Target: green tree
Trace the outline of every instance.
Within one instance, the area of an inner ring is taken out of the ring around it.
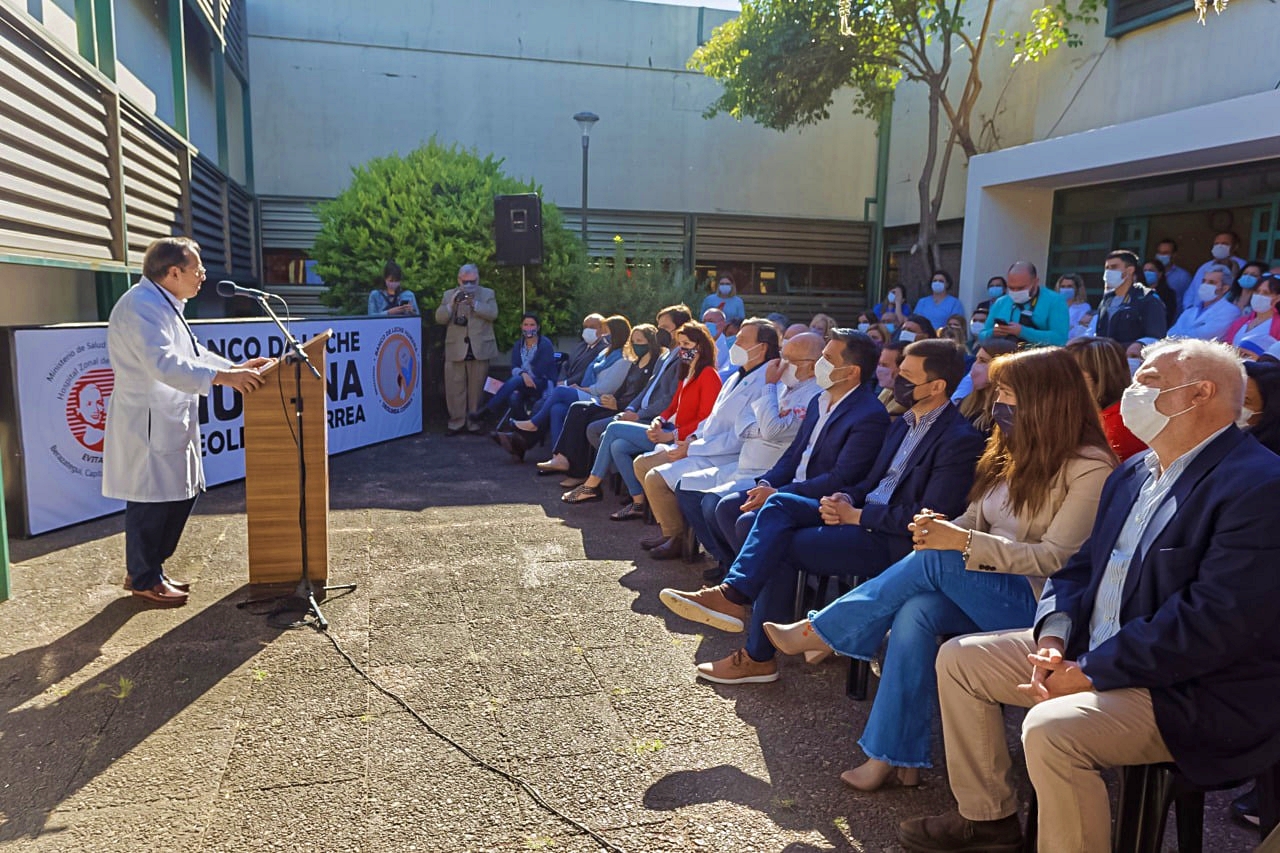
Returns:
[[[381,286],[383,265],[395,259],[404,269],[404,286],[416,293],[421,313],[430,320],[445,290],[455,285],[459,267],[467,262],[479,265],[483,285],[494,288],[500,309],[496,330],[500,345],[509,345],[518,335],[521,301],[521,269],[495,266],[493,196],[542,191],[537,184],[511,178],[501,171],[503,160],[452,146],[446,147],[434,139],[407,154],[377,158],[353,169],[351,184],[334,199],[316,205],[321,227],[313,248],[318,273],[329,285],[323,301],[347,313],[365,313],[369,290]],[[527,308],[540,314],[548,333],[577,326],[568,309],[574,289],[583,272],[584,252],[578,239],[565,229],[557,206],[542,202],[543,264],[527,268]]]
[[[587,269],[574,293],[573,316],[580,317],[594,312],[606,315],[620,314],[628,318],[633,325],[655,322],[657,312],[668,305],[687,303],[696,311],[701,298],[694,276],[685,274],[678,260],[664,258],[654,253],[628,249],[625,240],[619,235],[614,237],[614,256],[610,259],[601,259]]]
[[[928,87],[927,151],[917,184],[920,216],[917,263],[940,267],[937,227],[951,156],[957,145],[967,159],[980,152],[972,127],[973,111],[983,86],[978,64],[991,42],[1012,48],[1013,64],[1040,60],[1059,47],[1080,45],[1079,26],[1095,22],[1105,0],[1060,0],[1032,11],[1024,32],[991,31],[996,0],[863,0],[856,6],[849,0],[743,0],[741,15],[715,29],[710,40],[693,54],[688,65],[720,82],[725,90],[704,114],[709,118],[723,112],[779,130],[810,125],[827,118],[837,90],[851,89],[856,113],[876,119],[890,104],[889,92],[905,81]],[[1226,0],[1209,0],[1219,12]],[[1197,0],[1202,16],[1205,0]]]

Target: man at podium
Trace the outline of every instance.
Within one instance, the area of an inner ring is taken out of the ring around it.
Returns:
[[[182,313],[186,301],[197,294],[205,277],[198,244],[187,238],[171,237],[153,241],[144,254],[142,278],[120,298],[110,314],[107,339],[108,355],[116,378],[107,411],[102,491],[105,497],[125,500],[126,586],[135,596],[158,606],[178,606],[186,603],[189,584],[165,576],[162,566],[175,550],[196,498],[205,485],[200,448],[198,395],[207,395],[214,384],[229,386],[244,394],[262,385],[259,369],[271,365],[272,359],[256,358],[236,365],[200,345]]]

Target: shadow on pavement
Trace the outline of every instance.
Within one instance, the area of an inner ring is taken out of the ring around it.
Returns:
[[[244,598],[243,587],[201,610],[160,637],[106,667],[63,694],[56,685],[97,662],[107,641],[146,607],[132,597],[116,599],[82,625],[47,645],[23,651],[0,660],[0,803],[0,843],[38,836],[58,806],[167,724],[261,650],[279,633],[257,618],[236,609],[235,602]],[[181,731],[168,743],[176,749],[201,736],[199,731]]]

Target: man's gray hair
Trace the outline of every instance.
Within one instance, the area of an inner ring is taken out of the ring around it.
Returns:
[[[1152,358],[1170,353],[1176,354],[1176,362],[1182,363],[1186,381],[1198,381],[1205,380],[1213,382],[1221,397],[1231,405],[1237,417],[1243,404],[1247,379],[1242,360],[1233,346],[1223,343],[1191,338],[1167,338],[1144,347],[1141,354],[1144,362]],[[1185,362],[1195,362],[1193,366]]]
[[[1236,276],[1231,267],[1223,264],[1214,264],[1206,270],[1205,275],[1212,272],[1217,272],[1222,274],[1224,282],[1229,288],[1234,285]]]
[[[463,265],[459,268],[458,275],[460,276],[466,273],[473,273],[478,277],[480,276],[480,272],[477,266],[473,263],[468,263]]]

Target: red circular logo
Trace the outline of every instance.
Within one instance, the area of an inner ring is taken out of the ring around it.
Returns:
[[[84,372],[76,381],[68,394],[65,412],[66,424],[77,441],[89,451],[102,452],[108,402],[114,386],[114,372],[108,368],[99,368]]]

